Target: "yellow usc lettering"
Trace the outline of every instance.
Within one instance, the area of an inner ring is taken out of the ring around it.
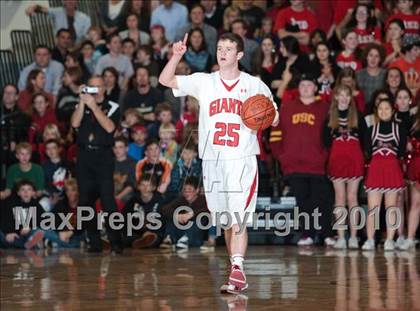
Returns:
[[[315,120],[315,116],[313,114],[307,113],[297,113],[299,114],[294,114],[292,117],[292,124],[297,124],[302,123],[312,125],[314,125]]]

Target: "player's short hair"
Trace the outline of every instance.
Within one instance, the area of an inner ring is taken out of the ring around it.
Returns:
[[[218,42],[221,41],[229,40],[230,41],[236,43],[237,51],[238,52],[243,52],[244,50],[244,44],[243,40],[239,35],[229,32],[221,35],[220,36],[218,40]]]
[[[145,173],[146,174],[142,174],[137,184],[137,186],[139,186],[141,182],[146,181],[151,183],[153,187],[157,187],[157,180],[155,176],[153,174]]]
[[[200,181],[197,177],[193,176],[188,176],[184,178],[183,186],[189,185],[193,187],[194,189],[198,189],[200,186]]]

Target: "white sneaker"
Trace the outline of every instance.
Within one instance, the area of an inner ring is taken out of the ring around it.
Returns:
[[[366,240],[363,245],[362,248],[362,250],[367,250],[371,251],[375,250],[375,241],[373,240]]]
[[[395,250],[395,242],[392,240],[386,240],[384,244],[384,251],[391,251]]]
[[[405,240],[404,236],[399,236],[396,241],[395,243],[395,247],[399,249],[400,249],[400,247],[404,244]]]
[[[311,237],[301,238],[297,243],[298,246],[309,246],[313,245],[313,239]]]
[[[172,248],[173,246],[173,244],[170,236],[168,234],[162,241],[159,247],[165,249]]]
[[[345,239],[343,238],[339,238],[335,243],[333,247],[336,249],[345,249],[347,248],[347,244]]]
[[[359,243],[357,238],[355,237],[350,237],[348,241],[348,245],[349,249],[358,249],[359,247]]]
[[[187,236],[185,235],[184,235],[177,241],[176,246],[176,248],[181,249],[188,249],[188,242],[189,240]]]
[[[406,239],[399,247],[400,250],[415,250],[415,241],[411,239]]]
[[[324,239],[324,242],[325,246],[334,246],[336,244],[336,240],[330,237],[328,237]]]

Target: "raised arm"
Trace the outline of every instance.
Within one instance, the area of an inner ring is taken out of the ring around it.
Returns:
[[[187,47],[186,45],[188,37],[188,33],[186,33],[184,37],[183,41],[179,41],[173,44],[173,55],[168,62],[162,71],[159,77],[159,83],[167,87],[177,89],[178,87],[175,75],[176,67],[182,58],[186,51]]]
[[[33,15],[34,13],[39,12],[48,13],[48,8],[44,6],[40,5],[31,5],[26,8],[25,13],[29,16]]]

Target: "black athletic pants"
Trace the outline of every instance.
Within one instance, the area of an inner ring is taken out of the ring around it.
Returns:
[[[306,212],[309,216],[309,226],[305,229],[303,226],[303,217],[299,217],[300,223],[299,228],[303,234],[314,239],[317,232],[314,226],[314,218],[312,214],[315,209],[318,208],[318,212],[322,214],[318,219],[318,223],[321,228],[319,232],[324,239],[332,235],[332,219],[333,197],[333,192],[330,183],[326,177],[322,175],[306,174],[293,174],[286,177],[286,179],[289,183],[292,192],[296,199],[299,209],[299,213]]]
[[[92,150],[80,148],[76,166],[76,170],[79,192],[79,206],[88,207],[93,210],[94,218],[83,227],[87,230],[88,237],[90,241],[90,247],[102,249],[102,242],[100,236],[100,232],[97,225],[97,214],[95,208],[95,202],[99,196],[104,213],[105,212],[111,213],[117,211],[117,207],[114,196],[114,184],[113,180],[114,164],[114,159],[111,147],[106,148],[101,148],[96,150]],[[109,240],[112,246],[117,244],[121,246],[121,232],[117,230],[113,230],[109,225],[108,216],[105,219],[105,226]]]

